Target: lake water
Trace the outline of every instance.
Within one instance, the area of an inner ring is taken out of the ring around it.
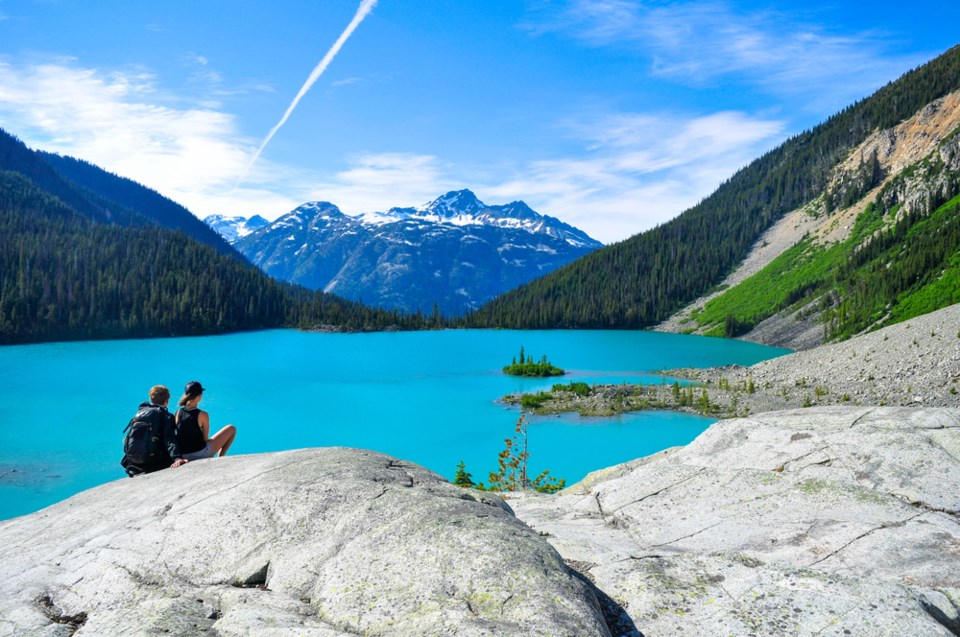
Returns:
[[[200,380],[207,389],[201,406],[210,413],[212,431],[230,422],[240,430],[231,453],[252,453],[307,447],[339,445],[377,450],[421,464],[451,479],[461,458],[476,481],[486,480],[520,413],[494,402],[510,392],[546,389],[558,381],[662,383],[657,369],[755,363],[787,351],[723,339],[632,331],[525,331],[489,330],[354,334],[315,334],[284,329],[221,336],[140,340],[61,343],[0,347],[0,520],[32,512],[92,486],[125,476],[120,466],[122,430],[153,384],[168,385],[176,403],[187,380]],[[532,419],[528,430],[533,474],[545,468],[571,484],[591,471],[692,441],[713,420],[669,412],[643,412],[611,418],[547,417]],[[543,354],[569,373],[561,379],[524,379],[504,376],[499,369],[516,355],[521,345],[538,361]]]

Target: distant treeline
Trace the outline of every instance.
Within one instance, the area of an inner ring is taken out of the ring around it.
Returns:
[[[960,47],[954,47],[938,58],[892,82],[869,97],[849,107],[813,129],[795,137],[740,170],[705,200],[667,223],[586,256],[550,274],[496,298],[466,319],[465,324],[474,327],[552,328],[639,328],[656,324],[713,287],[743,259],[763,231],[784,214],[824,194],[831,170],[873,131],[888,128],[915,114],[925,105],[960,88]]]

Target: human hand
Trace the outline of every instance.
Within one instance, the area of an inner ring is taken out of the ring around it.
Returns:
[[[170,467],[171,468],[176,468],[184,464],[188,463],[187,459],[180,458],[172,463]]]

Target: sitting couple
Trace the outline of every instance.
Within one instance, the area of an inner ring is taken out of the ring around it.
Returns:
[[[154,421],[159,433],[159,450],[147,461],[131,462],[127,455],[121,463],[131,476],[150,472],[169,467],[174,468],[191,461],[226,455],[236,435],[236,428],[229,424],[212,436],[209,435],[210,425],[209,414],[198,407],[205,389],[199,381],[191,381],[185,386],[184,394],[179,401],[180,408],[174,417],[167,410],[171,393],[164,385],[153,386],[149,392],[149,402],[142,403],[134,420]]]

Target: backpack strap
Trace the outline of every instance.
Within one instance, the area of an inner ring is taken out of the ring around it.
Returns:
[[[130,420],[121,433],[126,433],[135,422],[140,421],[144,421],[155,422],[156,418],[160,411],[160,409],[152,405],[149,407],[145,408],[141,406],[136,415],[132,418]]]

